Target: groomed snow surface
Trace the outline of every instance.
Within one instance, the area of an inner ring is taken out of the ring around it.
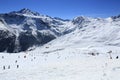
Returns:
[[[48,51],[45,52],[45,51],[39,48],[36,49],[36,50],[28,52],[15,54],[1,53],[0,56],[0,80],[120,80],[120,58],[116,59],[117,56],[120,56],[119,52],[115,54],[114,50],[111,55],[112,57],[112,59],[111,60],[108,52],[103,49],[103,52],[105,53],[95,53],[95,50],[94,52],[92,48],[91,50],[87,49],[72,48],[60,49],[50,50],[49,51],[49,47],[43,47],[47,50],[48,48]],[[94,53],[95,54],[88,53],[91,51],[91,52],[93,51]]]

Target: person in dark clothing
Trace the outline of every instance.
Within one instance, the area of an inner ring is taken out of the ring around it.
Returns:
[[[17,68],[19,68],[19,65],[17,65]]]
[[[117,55],[116,59],[120,58],[118,57]]]
[[[9,64],[8,69],[10,69],[10,65]]]
[[[3,66],[3,70],[5,70],[5,66]]]
[[[17,63],[17,60],[15,60],[15,63]]]

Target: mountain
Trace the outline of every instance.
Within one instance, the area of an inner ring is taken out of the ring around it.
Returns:
[[[1,14],[0,15],[0,39],[0,52],[6,51],[7,52],[13,53],[14,52],[18,52],[25,51],[29,48],[35,46],[39,46],[44,44],[52,40],[61,35],[65,31],[64,25],[69,22],[68,20],[66,21],[50,17],[46,15],[40,15],[40,14],[36,12],[32,12],[31,10],[25,8],[19,11],[14,11],[9,13]]]
[[[19,14],[23,15],[23,14],[36,16],[40,16],[41,15],[37,12],[34,12],[29,9],[25,8],[24,8],[19,11],[14,11],[9,13],[14,14]]]
[[[42,50],[41,54],[42,53],[53,53],[57,52],[64,53],[72,53],[74,50],[74,53],[80,53],[91,54],[93,53],[97,55],[98,53],[102,53],[106,54],[107,52],[112,51],[114,53],[119,53],[120,47],[120,19],[119,17],[113,18],[114,17],[104,18],[93,18],[81,16],[74,18],[71,22],[74,26],[74,30],[68,34],[62,36],[52,41],[37,49],[35,50]],[[46,50],[46,47],[50,47],[48,48]]]
[[[107,18],[94,18],[82,16],[75,17],[74,19],[70,20],[64,19],[66,20],[56,17],[52,18],[52,17],[46,15],[42,15],[38,13],[25,8],[19,11],[14,11],[9,13],[1,14],[0,15],[0,70],[0,80],[55,80],[89,80],[103,80],[119,80],[120,78],[120,58],[119,60],[120,54],[120,16],[114,16]],[[21,52],[18,54],[6,54],[9,53],[18,53],[16,52]]]
[[[120,31],[120,16],[114,16],[107,18],[94,18],[82,16],[75,17],[74,19],[70,20],[66,20],[56,17],[54,17],[54,18],[47,15],[42,15],[37,12],[34,12],[28,9],[25,8],[19,11],[15,11],[3,14],[0,14],[0,52],[9,52],[9,53],[25,51],[29,49],[33,48],[36,46],[40,46],[44,45],[45,46],[50,44],[56,47],[54,48],[60,47],[60,46],[65,48],[66,47],[72,47],[74,46],[86,48],[92,47],[109,46],[113,46],[120,47],[120,39],[119,35]]]

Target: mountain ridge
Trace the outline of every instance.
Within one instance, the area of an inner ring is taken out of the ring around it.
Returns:
[[[72,36],[72,34],[76,34],[75,35],[79,34],[81,36],[77,36],[81,38],[83,37],[86,41],[87,38],[86,38],[88,35],[84,33],[88,33],[91,32],[93,33],[96,28],[96,32],[99,31],[99,27],[100,29],[103,25],[105,27],[101,28],[104,30],[105,29],[107,30],[105,26],[118,26],[119,28],[119,15],[117,16],[106,18],[94,18],[82,16],[75,17],[75,18],[71,20],[67,20],[55,17],[56,18],[49,17],[51,16],[43,15],[42,15],[36,12],[34,12],[26,8],[25,8],[18,11],[14,11],[9,13],[1,14],[0,15],[0,36],[0,43],[6,44],[1,46],[0,47],[0,52],[11,52],[9,53],[25,51],[29,49],[30,47],[37,46],[41,46],[51,41],[52,40],[57,38],[61,36],[67,35]],[[97,35],[98,33],[94,36],[90,35],[92,37],[88,37],[89,38],[91,38]],[[9,36],[10,32],[12,36]],[[6,35],[4,38],[3,35],[6,34]],[[99,35],[98,37],[95,38],[99,38]],[[82,35],[80,34],[84,34]],[[118,31],[119,33],[119,30]],[[87,32],[88,31],[90,32]],[[102,33],[101,34],[102,36]],[[10,41],[7,41],[8,40]],[[11,47],[12,46],[14,47]]]

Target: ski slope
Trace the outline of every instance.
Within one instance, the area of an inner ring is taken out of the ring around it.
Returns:
[[[77,49],[63,49],[54,51],[48,54],[44,52],[40,51],[40,47],[35,50],[30,52],[15,54],[0,53],[0,80],[89,80],[119,80],[120,78],[120,58],[116,59],[116,56],[120,56],[120,54],[116,53],[112,54],[112,59],[109,58],[109,55],[106,51],[106,54],[98,54],[94,56],[95,55],[88,54],[86,50],[83,50],[81,53],[81,50]],[[5,70],[4,71],[3,66],[5,66]],[[10,66],[10,69],[8,69],[8,66]],[[18,69],[17,66],[17,65],[19,65]],[[4,55],[4,59],[3,57]],[[17,63],[16,61],[17,59]]]
[[[40,16],[36,12],[36,14],[26,9],[23,9],[21,14],[25,17],[39,18],[43,21],[41,22],[45,22],[49,23],[49,26],[53,26],[49,29],[45,29],[44,31],[45,26],[40,26],[40,28],[44,27],[42,28],[44,29],[39,31],[46,34],[52,34],[59,33],[62,35],[56,35],[56,39],[52,40],[51,42],[47,43],[44,45],[39,47],[33,46],[34,50],[30,49],[28,49],[32,51],[21,52],[19,53],[14,53],[10,54],[5,52],[0,53],[0,80],[120,80],[120,58],[119,60],[120,54],[120,17],[112,18],[113,17],[103,19],[101,18],[93,18],[85,17],[81,16],[69,21],[62,20],[45,16]],[[16,28],[16,35],[19,36],[19,32],[21,31],[22,27],[15,25],[17,24],[8,25],[12,28]],[[1,22],[0,20],[1,30],[5,30],[7,29],[5,25],[2,21]],[[32,35],[36,35],[35,29],[37,31],[37,27],[33,25],[32,27],[33,29]],[[34,24],[34,21],[28,18],[27,18],[28,20],[24,23],[33,24]],[[19,42],[16,39],[17,43],[16,44]],[[14,31],[9,30],[12,32]],[[18,16],[18,11],[17,14]]]

